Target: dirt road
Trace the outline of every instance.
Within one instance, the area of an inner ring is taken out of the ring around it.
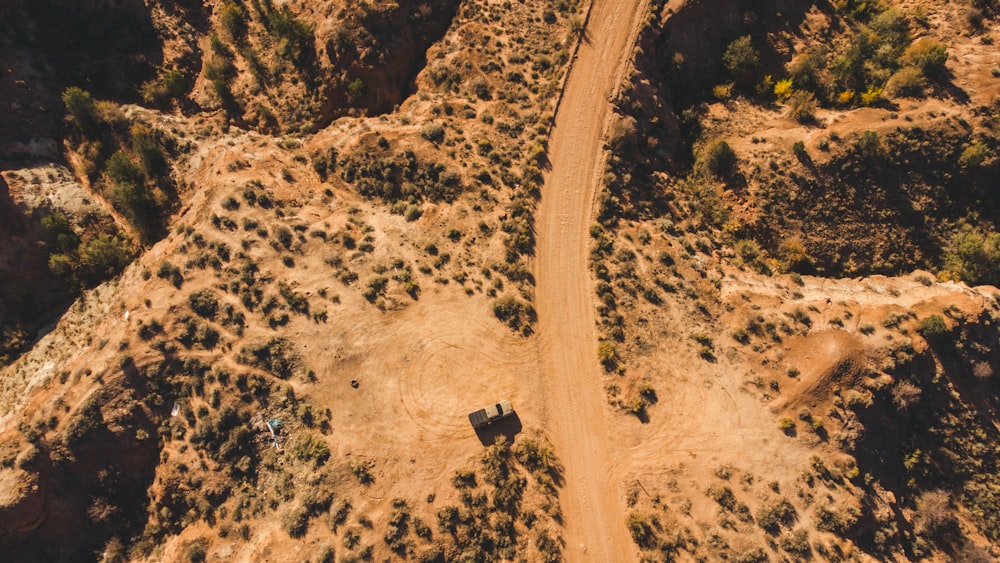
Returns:
[[[644,0],[595,0],[576,62],[568,81],[550,141],[549,156],[552,166],[544,186],[538,216],[538,236],[536,269],[540,340],[547,363],[545,371],[548,429],[565,468],[565,486],[561,497],[567,543],[565,553],[567,561],[633,561],[638,555],[625,526],[623,504],[608,451],[609,437],[604,415],[606,406],[601,373],[596,358],[596,340],[592,285],[588,263],[589,227],[593,220],[593,203],[601,170],[602,136],[610,106],[608,99],[625,66],[644,7]]]

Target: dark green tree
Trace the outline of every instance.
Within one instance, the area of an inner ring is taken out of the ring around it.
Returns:
[[[62,99],[69,117],[76,127],[83,133],[90,133],[95,129],[98,121],[96,104],[90,93],[78,87],[72,86],[65,89],[62,94]]]
[[[120,272],[131,260],[133,256],[131,245],[127,240],[115,235],[103,234],[80,245],[79,250],[80,265],[84,276],[95,279],[106,279]]]
[[[753,45],[750,35],[745,35],[734,40],[728,45],[723,55],[723,63],[739,85],[746,86],[753,84],[755,72],[759,63],[759,53]]]

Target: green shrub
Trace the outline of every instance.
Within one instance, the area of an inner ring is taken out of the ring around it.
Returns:
[[[317,563],[335,563],[335,549],[331,546],[327,545],[321,547],[317,553],[316,558]]]
[[[920,332],[924,337],[929,339],[941,337],[948,332],[948,328],[942,316],[935,314],[922,319],[920,326]]]
[[[204,76],[210,83],[213,91],[221,103],[229,105],[234,101],[230,87],[230,83],[237,73],[233,60],[234,55],[231,50],[222,43],[216,36],[212,36],[211,41],[212,54],[206,58],[203,67]]]
[[[140,89],[140,93],[146,103],[151,104],[163,104],[172,100],[180,99],[186,93],[187,87],[187,79],[182,72],[175,70],[171,70],[163,73],[160,77],[143,83]]]
[[[507,324],[512,330],[519,331],[526,334],[530,332],[530,326],[536,320],[537,315],[533,307],[529,304],[518,299],[510,294],[493,301],[493,312],[497,319]]]
[[[706,491],[706,495],[718,503],[723,509],[731,511],[737,506],[737,500],[729,486],[717,483],[713,483]]]
[[[957,526],[957,520],[951,505],[951,495],[942,490],[934,490],[922,493],[916,502],[917,508],[915,519],[915,526],[918,533],[928,537],[939,537]]]
[[[960,156],[959,163],[965,168],[974,168],[980,166],[989,157],[990,153],[989,149],[983,142],[977,141],[971,144],[964,149]]]
[[[174,99],[179,99],[185,94],[187,87],[187,77],[179,71],[175,70],[171,70],[164,73],[161,79],[163,90],[167,97]]]
[[[482,77],[476,77],[471,84],[471,90],[475,96],[482,100],[490,100],[492,96],[488,82]]]
[[[415,221],[421,217],[423,210],[419,205],[415,204],[408,204],[403,214],[406,221],[411,222]]]
[[[111,202],[116,209],[123,214],[138,231],[144,240],[149,241],[155,238],[161,228],[162,212],[152,195],[143,183],[123,182],[115,185],[111,194]]]
[[[767,553],[762,547],[756,547],[747,550],[740,553],[733,559],[734,563],[767,563],[769,560]]]
[[[163,326],[155,319],[143,324],[138,328],[137,334],[142,340],[147,341],[151,340],[155,336],[163,332]]]
[[[106,163],[105,168],[105,172],[112,181],[117,184],[123,184],[128,183],[137,185],[144,182],[144,177],[142,169],[125,153],[120,151],[113,154]]]
[[[359,461],[352,464],[351,468],[352,472],[361,484],[369,484],[373,482],[374,478],[370,470],[369,464],[363,461]]]
[[[347,89],[348,96],[351,101],[357,103],[363,98],[366,92],[365,82],[360,78],[356,78],[348,84]]]
[[[313,167],[322,181],[326,181],[329,174],[333,172],[336,166],[337,162],[338,153],[335,147],[331,146],[325,149],[318,150],[311,155]]]
[[[308,432],[303,432],[297,435],[292,445],[292,451],[297,458],[304,461],[311,461],[317,466],[322,466],[325,462],[329,460],[331,453],[329,448],[324,440]]]
[[[183,549],[184,557],[189,563],[203,563],[206,561],[207,553],[207,540],[204,538],[200,538],[191,542]]]
[[[786,499],[782,498],[778,502],[761,507],[758,511],[756,517],[758,525],[769,533],[774,534],[778,533],[783,525],[788,526],[793,524],[797,516],[796,508]]]
[[[308,529],[309,521],[309,513],[303,505],[298,505],[285,512],[281,519],[281,527],[293,538],[299,538],[305,535]]]
[[[81,444],[88,435],[96,431],[103,426],[103,418],[101,410],[102,397],[96,393],[85,400],[69,419],[62,434],[62,439],[65,445],[72,450]]]
[[[750,341],[750,336],[746,329],[742,328],[738,328],[731,335],[733,339],[742,344],[748,344]]]
[[[782,417],[779,422],[779,427],[784,434],[790,435],[794,433],[796,426],[794,420],[788,417]]]
[[[292,287],[283,281],[279,281],[278,286],[279,293],[286,302],[291,310],[294,312],[306,315],[309,315],[309,305],[308,298],[303,294],[294,290]]]
[[[751,264],[761,256],[762,251],[760,246],[755,240],[749,239],[743,239],[736,242],[735,249],[736,253],[744,264]]]
[[[804,91],[800,91],[793,94],[789,99],[788,112],[789,117],[799,123],[804,124],[813,122],[815,119],[815,113],[818,105],[814,95],[810,92]]]
[[[919,69],[927,78],[942,78],[947,74],[946,62],[948,58],[947,48],[943,43],[928,37],[924,37],[911,44],[903,53],[900,62],[905,66],[913,66]]]
[[[102,234],[81,244],[78,249],[81,271],[85,277],[93,279],[106,279],[121,272],[131,260],[134,254],[130,242],[116,235]]]
[[[953,236],[945,253],[945,267],[963,280],[972,285],[1000,283],[1000,234],[989,230],[985,230],[977,226],[966,225]]]
[[[626,524],[634,541],[641,548],[650,548],[655,545],[656,540],[655,519],[647,515],[636,513],[630,513],[626,520]]]
[[[797,322],[807,327],[811,327],[812,321],[810,317],[807,312],[800,307],[795,307],[789,314],[790,317]]]
[[[855,141],[852,147],[855,153],[863,159],[870,161],[875,161],[883,157],[885,153],[885,147],[879,134],[875,131],[868,130],[862,133]]]
[[[815,90],[819,85],[820,72],[826,64],[825,57],[825,48],[817,47],[804,52],[791,61],[786,69],[791,80],[787,87],[788,94],[785,99],[791,95],[793,83],[798,89]],[[784,81],[779,81],[775,86],[775,94],[782,98],[778,91],[778,86]]]
[[[65,278],[71,278],[76,270],[78,265],[77,261],[70,256],[63,254],[56,253],[49,255],[49,270],[56,275]]]
[[[737,163],[737,158],[735,153],[726,141],[719,140],[711,143],[704,149],[703,161],[705,166],[709,172],[717,177],[722,178],[726,177],[734,171]]]
[[[535,548],[539,551],[540,559],[543,563],[555,563],[562,560],[561,553],[560,542],[549,534],[547,530],[540,530],[536,536],[535,543]]]
[[[808,541],[808,534],[806,530],[800,529],[782,537],[780,541],[780,545],[782,549],[788,552],[801,557],[806,558],[812,550]]]
[[[292,232],[288,228],[283,226],[279,226],[274,232],[277,240],[285,249],[290,249],[294,239]]]
[[[0,327],[0,366],[6,365],[14,360],[20,352],[29,342],[29,334],[19,327]]]
[[[846,533],[854,526],[857,521],[857,514],[855,510],[849,508],[843,512],[838,513],[829,506],[821,505],[816,508],[814,515],[816,522],[816,529],[820,531],[832,533],[842,536]]]
[[[475,472],[472,470],[457,470],[453,476],[451,482],[454,488],[458,489],[475,488],[477,485]]]
[[[218,298],[216,293],[208,288],[189,295],[188,300],[189,306],[195,313],[204,318],[211,319],[215,318],[218,308]]]
[[[131,128],[130,133],[132,137],[131,148],[138,157],[145,176],[152,179],[161,176],[166,170],[167,163],[162,149],[152,130],[148,126],[137,124]]]
[[[421,130],[421,136],[426,139],[436,144],[441,143],[444,139],[444,129],[441,124],[432,122],[425,125]]]
[[[360,534],[358,530],[354,528],[346,530],[343,539],[343,543],[344,547],[350,550],[357,546],[360,541]]]
[[[530,438],[526,438],[518,441],[514,448],[513,452],[515,457],[525,468],[534,473],[540,471],[547,472],[557,468],[558,464],[555,454],[551,446],[546,442]]]
[[[793,153],[799,161],[804,163],[809,161],[809,156],[803,141],[797,141],[792,145]]]
[[[712,362],[716,361],[715,351],[713,347],[709,345],[702,345],[699,350],[699,356],[703,359],[707,361]]]
[[[383,295],[387,287],[389,279],[384,276],[375,276],[368,281],[367,286],[362,295],[370,302],[374,302],[379,296]]]
[[[890,95],[912,97],[919,97],[923,95],[926,82],[923,72],[918,68],[911,66],[907,66],[902,68],[892,75],[886,85],[886,90]]]
[[[183,285],[184,278],[179,268],[168,261],[162,261],[157,272],[157,277],[162,279],[169,280],[174,287],[179,289]]]
[[[71,225],[68,218],[64,215],[59,213],[53,213],[42,218],[41,222],[42,226],[54,236],[57,250],[64,253],[76,251],[80,243],[80,239],[76,234]]]
[[[617,350],[615,343],[610,341],[605,340],[598,345],[597,352],[597,359],[606,370],[609,371],[613,370],[618,361]]]
[[[752,73],[756,68],[759,62],[759,53],[753,46],[751,36],[746,35],[733,40],[727,47],[723,55],[723,61],[726,68],[732,73],[737,76],[748,73]]]
[[[90,93],[78,87],[73,86],[67,88],[63,91],[61,96],[67,112],[72,122],[81,132],[88,133],[93,132],[98,122],[98,116],[96,104]]]
[[[243,39],[247,31],[246,24],[246,17],[241,8],[235,4],[227,2],[222,8],[220,12],[219,19],[220,23],[232,41],[237,42]]]
[[[425,198],[437,201],[453,201],[462,191],[462,176],[439,162],[418,158],[414,152],[408,150],[402,153],[394,155],[368,154],[347,160],[340,166],[341,176],[346,182],[354,183],[361,194],[368,198],[378,197],[389,202],[406,201],[410,203],[416,203]]]
[[[352,508],[352,506],[348,500],[340,500],[336,506],[330,510],[330,516],[329,523],[331,530],[336,531],[347,519]]]
[[[292,349],[292,343],[282,338],[274,338],[262,344],[244,346],[236,358],[238,362],[260,368],[282,379],[288,379],[299,364],[299,360]]]
[[[275,51],[278,55],[292,61],[301,66],[305,63],[314,55],[312,45],[314,38],[310,26],[296,18],[287,6],[282,6],[281,10],[270,10],[267,14],[267,18],[270,24],[269,28],[273,36],[278,39]]]

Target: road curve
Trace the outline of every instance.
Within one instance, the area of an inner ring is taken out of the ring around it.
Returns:
[[[593,220],[593,204],[601,173],[603,134],[610,107],[609,98],[624,71],[645,9],[645,0],[594,0],[584,37],[568,80],[549,142],[550,171],[546,176],[537,216],[536,279],[539,340],[545,362],[545,386],[548,429],[564,467],[565,484],[560,497],[564,519],[567,561],[633,562],[639,556],[625,526],[624,511],[608,449],[609,438],[605,417],[606,404],[601,373],[596,357],[597,344],[592,286],[588,262],[589,228]]]

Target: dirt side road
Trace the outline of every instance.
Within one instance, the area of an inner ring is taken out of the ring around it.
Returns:
[[[566,537],[566,561],[633,561],[638,555],[625,526],[623,507],[608,450],[609,439],[604,414],[607,407],[596,352],[597,345],[591,280],[588,263],[589,227],[593,220],[593,202],[600,175],[602,136],[610,105],[608,99],[626,63],[645,5],[644,0],[595,0],[579,55],[568,81],[550,141],[549,156],[553,168],[547,176],[538,215],[538,237],[536,270],[540,344],[547,363],[545,367],[548,430],[565,469],[565,485],[561,498]]]

